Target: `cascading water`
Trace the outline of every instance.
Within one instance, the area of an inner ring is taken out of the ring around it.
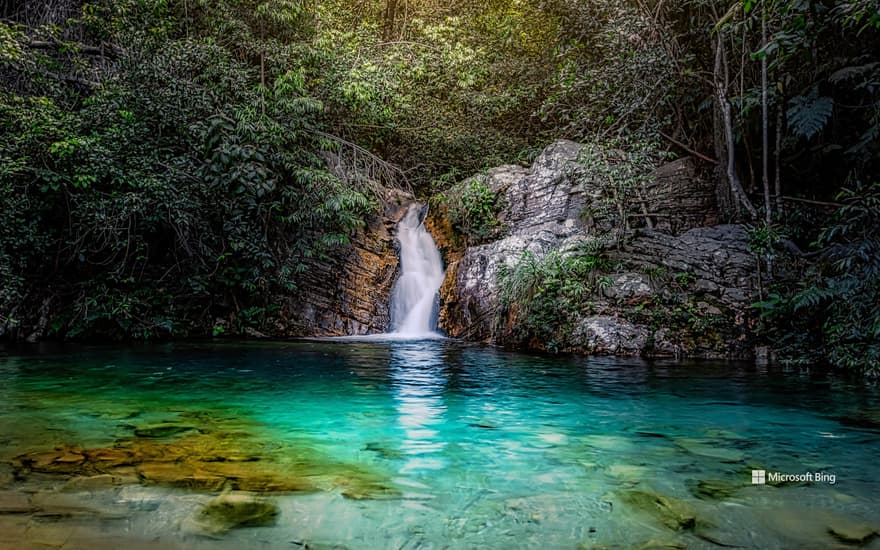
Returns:
[[[433,239],[424,226],[424,218],[427,211],[424,205],[413,204],[398,224],[397,233],[400,255],[400,275],[393,288],[391,303],[391,326],[393,335],[409,337],[436,337],[438,291],[445,277],[440,253]]]

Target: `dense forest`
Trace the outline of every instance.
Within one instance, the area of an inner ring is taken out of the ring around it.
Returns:
[[[614,173],[623,187],[642,176],[641,167],[679,156],[694,156],[720,190],[725,221],[749,224],[753,250],[767,270],[767,285],[756,299],[757,331],[789,361],[824,362],[855,368],[880,364],[880,44],[880,5],[874,0],[706,0],[548,1],[320,0],[4,0],[0,14],[0,329],[5,339],[26,339],[37,324],[53,339],[149,339],[212,334],[214,317],[233,312],[241,328],[273,315],[273,294],[295,291],[313,262],[333,255],[379,206],[384,188],[404,189],[423,199],[439,196],[465,177],[493,165],[530,162],[546,143],[563,138],[620,151],[634,168]],[[459,218],[478,217],[490,196],[459,197]]]

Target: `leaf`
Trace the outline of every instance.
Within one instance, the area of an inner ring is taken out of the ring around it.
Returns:
[[[789,103],[790,107],[787,112],[789,126],[796,136],[809,139],[823,130],[833,112],[834,102],[832,98],[819,95],[815,87],[808,95],[793,98]]]

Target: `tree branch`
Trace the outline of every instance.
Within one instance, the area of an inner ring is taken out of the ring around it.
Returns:
[[[54,40],[50,41],[32,40],[24,44],[30,48],[45,50],[61,50],[65,48],[69,48],[75,52],[87,55],[91,55],[113,59],[119,57],[123,52],[116,47],[107,45],[93,46],[77,43],[67,43]]]
[[[659,132],[661,136],[684,150],[689,153],[701,159],[713,164],[721,164],[718,160],[714,159],[695,150],[683,143],[662,132]]]

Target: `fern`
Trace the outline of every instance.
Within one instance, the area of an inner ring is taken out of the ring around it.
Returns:
[[[799,96],[792,99],[787,114],[789,126],[796,136],[810,139],[824,129],[833,111],[834,103],[832,98],[818,95],[817,89],[813,88],[807,96]]]

